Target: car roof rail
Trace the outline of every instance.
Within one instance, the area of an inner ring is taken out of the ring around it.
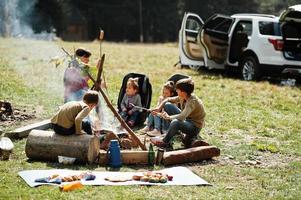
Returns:
[[[232,17],[239,16],[252,16],[257,17],[255,16],[260,17],[264,17],[275,18],[276,16],[275,15],[263,14],[249,13],[240,13],[232,15]]]

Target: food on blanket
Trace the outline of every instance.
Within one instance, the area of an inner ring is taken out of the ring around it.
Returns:
[[[35,179],[35,182],[46,183],[50,183],[61,184],[62,180],[59,176],[57,176],[53,178],[51,178],[51,176],[49,177],[44,177]]]
[[[150,178],[149,176],[144,176],[140,178],[140,181],[144,182],[148,182]]]
[[[173,176],[167,175],[168,181],[172,181],[173,180]]]
[[[83,173],[80,175],[82,180],[83,179],[86,181],[95,180],[96,176],[93,174],[89,172],[84,172],[86,173]]]
[[[67,176],[62,178],[62,181],[65,182],[69,182],[81,180],[81,178],[79,176],[75,175],[70,175],[72,176]]]
[[[73,190],[82,188],[84,186],[80,183],[82,182],[77,181],[79,182],[68,183],[63,185],[59,187],[61,191],[71,191]]]
[[[52,183],[61,184],[63,182],[70,182],[82,180],[88,181],[93,180],[97,177],[96,176],[90,172],[84,172],[79,175],[61,176],[59,174],[55,174],[48,177],[44,177],[35,179],[35,182],[48,183]]]
[[[137,181],[139,180],[143,182],[158,183],[165,183],[173,180],[173,176],[168,175],[160,172],[154,172],[148,171],[143,173],[143,176],[139,175],[133,175],[132,179]],[[140,180],[139,178],[140,176]]]
[[[153,176],[151,178],[150,176],[149,182],[152,183],[159,183],[159,179],[160,181],[159,177]]]
[[[132,180],[131,178],[118,176],[113,176],[109,177],[106,177],[105,180],[112,182],[124,182]]]
[[[168,180],[169,179],[165,176],[161,176],[163,177],[160,177],[159,182],[162,183],[166,183]]]
[[[136,181],[140,181],[140,179],[144,176],[138,175],[133,175],[132,179]]]
[[[146,176],[152,176],[153,174],[153,172],[149,171],[148,172],[144,172],[143,175]]]
[[[53,179],[59,177],[59,174],[55,174],[51,176],[50,175],[50,179]]]

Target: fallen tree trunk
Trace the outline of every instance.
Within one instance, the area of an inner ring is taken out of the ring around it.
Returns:
[[[52,131],[32,130],[29,135],[26,144],[25,151],[28,158],[36,160],[57,161],[59,156],[75,157],[77,161],[87,163],[93,163],[96,159],[98,155],[100,146],[99,140],[96,136],[88,135],[74,135],[64,136],[56,134]]]
[[[148,151],[134,151],[126,150],[122,150],[120,151],[121,155],[122,164],[129,165],[137,165],[135,164],[142,165],[147,165],[148,163]],[[103,165],[107,165],[108,164],[107,151],[101,150],[99,152],[99,159],[98,163]]]
[[[203,160],[206,160],[220,155],[220,149],[214,146],[200,146],[202,147],[197,147],[186,149],[174,151],[164,152],[163,160],[163,164],[166,165],[182,164],[183,163],[195,162]]]

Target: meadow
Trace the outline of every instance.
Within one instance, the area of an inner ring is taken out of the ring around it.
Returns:
[[[9,161],[0,161],[0,199],[300,199],[301,192],[301,86],[289,87],[266,80],[255,82],[242,81],[235,76],[230,76],[223,72],[214,72],[205,70],[197,71],[173,66],[178,60],[178,51],[176,43],[153,44],[135,44],[102,42],[101,51],[106,54],[104,70],[108,88],[108,95],[115,106],[123,78],[127,73],[134,72],[146,74],[149,78],[153,88],[152,106],[156,105],[162,84],[173,74],[180,73],[191,76],[195,82],[195,94],[203,100],[206,110],[206,127],[199,133],[202,138],[221,149],[221,156],[210,160],[197,163],[189,163],[184,165],[213,185],[203,187],[195,186],[153,186],[149,187],[145,186],[87,186],[80,190],[66,193],[60,192],[57,187],[49,186],[43,186],[36,188],[30,188],[17,174],[20,170],[37,169],[67,168],[83,170],[95,170],[106,171],[105,166],[96,165],[83,165],[65,166],[55,163],[32,161],[28,160],[24,151],[26,139],[14,141],[15,148]],[[61,41],[51,42],[20,39],[0,38],[0,100],[6,100],[12,103],[13,107],[21,109],[34,113],[34,119],[14,122],[8,126],[0,120],[0,128],[4,133],[28,124],[50,118],[63,102],[63,83],[62,79],[65,65],[56,66],[49,61],[55,56],[64,57],[61,46],[72,53],[74,48],[83,47],[90,49],[92,53],[90,63],[96,65],[99,55],[100,42],[65,42]],[[144,166],[123,166],[120,171],[131,171],[152,169]],[[164,166],[155,166],[155,169],[160,169]]]

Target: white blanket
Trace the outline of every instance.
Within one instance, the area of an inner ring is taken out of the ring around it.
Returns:
[[[201,178],[185,167],[173,167],[171,168],[167,168],[159,171],[167,174],[173,176],[173,180],[166,183],[153,183],[137,181],[132,180],[124,182],[111,182],[104,179],[110,177],[115,177],[126,178],[131,179],[133,175],[139,175],[144,172],[122,172],[100,171],[91,171],[96,176],[95,180],[91,181],[80,181],[84,185],[210,185],[209,183]],[[55,174],[59,174],[61,176],[78,175],[85,171],[70,170],[62,169],[54,169],[50,170],[28,170],[22,171],[18,173],[25,181],[29,186],[34,187],[47,184],[48,185],[58,185],[56,184],[35,182],[35,179],[40,178],[47,177]]]

